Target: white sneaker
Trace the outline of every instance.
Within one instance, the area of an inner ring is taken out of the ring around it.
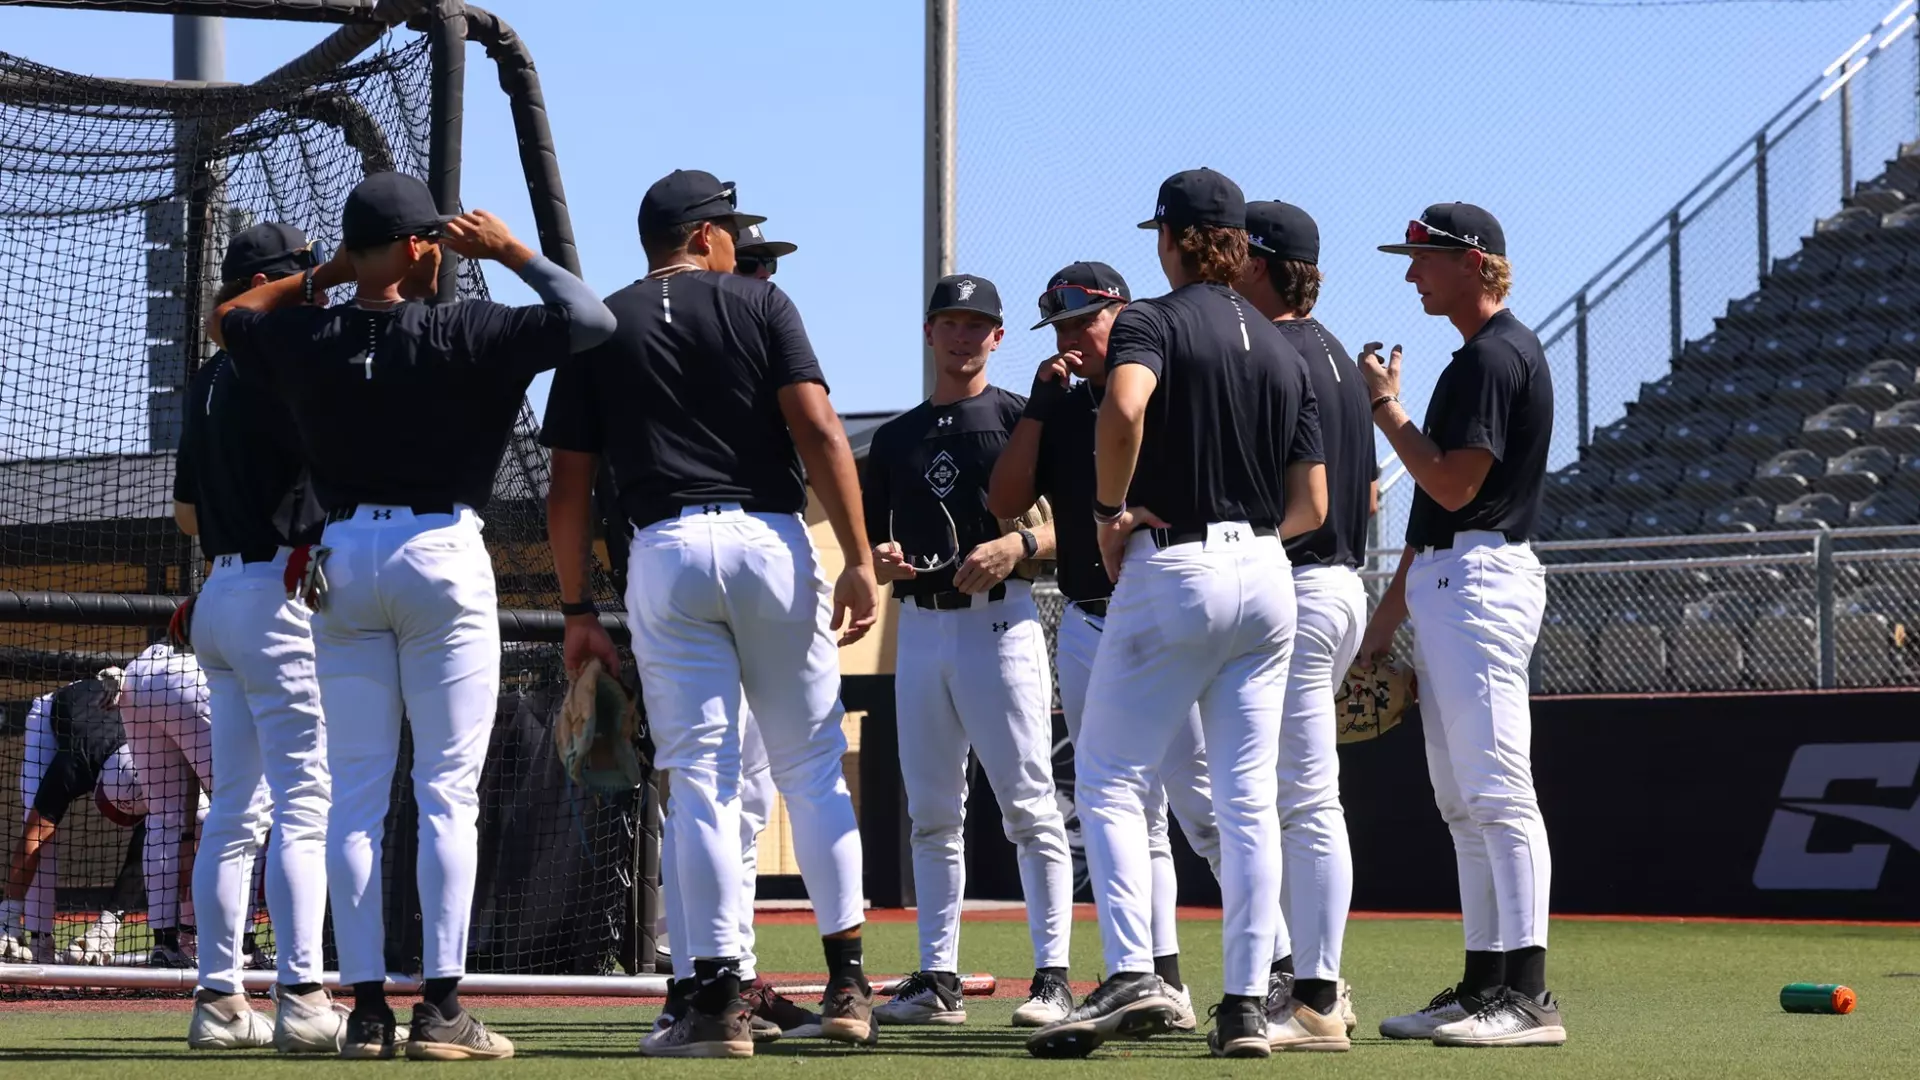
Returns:
[[[303,995],[282,991],[276,995],[276,1015],[273,1027],[273,1046],[282,1053],[337,1053],[342,1045],[347,1016],[335,1006],[325,990]]]
[[[887,1002],[872,1009],[874,1018],[883,1024],[914,1025],[960,1025],[966,1022],[965,1005],[958,993],[943,986],[929,972],[917,972],[902,981]]]
[[[1016,1009],[1012,1017],[1012,1025],[1018,1027],[1040,1027],[1062,1020],[1074,1007],[1073,995],[1066,980],[1058,975],[1037,971],[1030,984],[1029,999]]]
[[[1284,1020],[1276,1022],[1269,1014],[1268,1039],[1272,1051],[1306,1051],[1343,1052],[1351,1049],[1351,1041],[1344,1030],[1344,1023],[1337,1008],[1327,1015],[1320,1014],[1307,1005],[1296,1000]]]
[[[1556,1001],[1550,992],[1543,993],[1538,999],[1503,988],[1478,1008],[1470,1017],[1435,1028],[1432,1038],[1435,1045],[1469,1047],[1523,1046],[1557,1046],[1565,1044],[1567,1036]]]
[[[10,934],[0,935],[0,963],[30,964],[34,962],[31,949],[22,941]]]
[[[1430,1039],[1437,1028],[1443,1025],[1467,1019],[1471,1014],[1456,988],[1451,986],[1438,994],[1425,1006],[1417,1011],[1383,1020],[1379,1029],[1382,1036],[1391,1039]],[[1470,998],[1465,1001],[1477,1008],[1480,1002]]]
[[[188,1045],[194,1050],[218,1050],[259,1048],[271,1045],[274,1037],[273,1024],[266,1016],[253,1010],[244,994],[221,995],[214,991],[202,990],[196,993],[188,1033]]]
[[[68,963],[89,966],[106,966],[113,962],[118,931],[121,925],[121,917],[118,912],[106,911],[84,934],[73,939],[67,946],[66,955]]]
[[[1357,1015],[1353,1003],[1353,994],[1351,985],[1345,979],[1339,979],[1337,992],[1340,1016],[1343,1020],[1346,1034],[1351,1038],[1357,1027]]]
[[[51,932],[32,935],[29,945],[30,962],[45,966],[61,963]]]
[[[1190,988],[1184,987],[1176,988],[1162,980],[1162,994],[1174,1004],[1175,1008],[1171,1026],[1180,1033],[1192,1033],[1197,1031],[1198,1020],[1191,1001]]]

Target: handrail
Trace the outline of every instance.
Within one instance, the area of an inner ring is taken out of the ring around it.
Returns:
[[[1536,551],[1577,551],[1682,547],[1764,543],[1811,542],[1824,535],[1836,542],[1920,535],[1920,525],[1893,525],[1889,526],[1860,526],[1835,529],[1810,529],[1758,532],[1544,541],[1533,542],[1530,546]],[[1399,556],[1404,548],[1371,548],[1366,554],[1373,557]],[[1844,558],[1848,553],[1839,553],[1835,558]]]

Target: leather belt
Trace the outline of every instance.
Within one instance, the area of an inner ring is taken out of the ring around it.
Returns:
[[[1149,530],[1151,537],[1158,548],[1162,549],[1180,544],[1201,542],[1207,539],[1207,526],[1170,526],[1166,528],[1154,528]],[[1268,525],[1254,525],[1250,527],[1254,537],[1277,537],[1277,529]]]
[[[916,594],[910,597],[900,597],[903,602],[910,600],[917,607],[930,610],[965,610],[971,607],[976,594],[968,594],[957,591],[943,591],[941,592]],[[1006,584],[1002,583],[992,586],[985,594],[989,603],[1004,600],[1007,592]]]

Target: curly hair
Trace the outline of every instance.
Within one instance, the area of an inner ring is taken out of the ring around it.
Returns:
[[[1193,279],[1232,286],[1248,256],[1248,235],[1245,230],[1210,226],[1185,226],[1180,230],[1176,241],[1183,269]]]
[[[1298,317],[1307,317],[1316,305],[1324,275],[1317,265],[1300,260],[1267,258],[1269,278],[1275,292],[1284,306]]]
[[[1483,290],[1495,300],[1505,300],[1512,288],[1512,276],[1511,265],[1505,257],[1489,254],[1483,254],[1480,266],[1480,277]]]

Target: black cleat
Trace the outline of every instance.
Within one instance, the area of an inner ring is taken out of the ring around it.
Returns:
[[[718,1013],[706,1012],[691,1002],[666,1031],[650,1036],[641,1043],[640,1051],[644,1056],[668,1058],[751,1058],[754,1046],[747,1003],[736,996]]]
[[[871,990],[863,981],[843,976],[829,984],[822,1011],[821,1036],[831,1040],[869,1046],[877,1044],[879,1025],[875,1018]]]
[[[414,1060],[499,1060],[513,1057],[513,1044],[504,1036],[488,1031],[469,1010],[463,1010],[451,1020],[445,1019],[434,1006],[421,1002],[414,1006],[406,1052],[408,1058]]]
[[[356,1006],[347,1019],[345,1032],[338,1054],[340,1058],[357,1060],[390,1059],[395,1056],[395,1017],[390,1009],[366,1010]]]
[[[1063,1019],[1043,1027],[1027,1038],[1028,1053],[1041,1058],[1084,1058],[1109,1039],[1117,1037],[1145,1038],[1172,1031],[1177,1005],[1164,994],[1162,981],[1153,973],[1125,973],[1109,977]]]
[[[1224,1000],[1211,1011],[1216,1026],[1209,1036],[1209,1047],[1214,1057],[1241,1058],[1266,1058],[1271,1056],[1267,1012],[1263,1002],[1244,999],[1231,1001]]]

